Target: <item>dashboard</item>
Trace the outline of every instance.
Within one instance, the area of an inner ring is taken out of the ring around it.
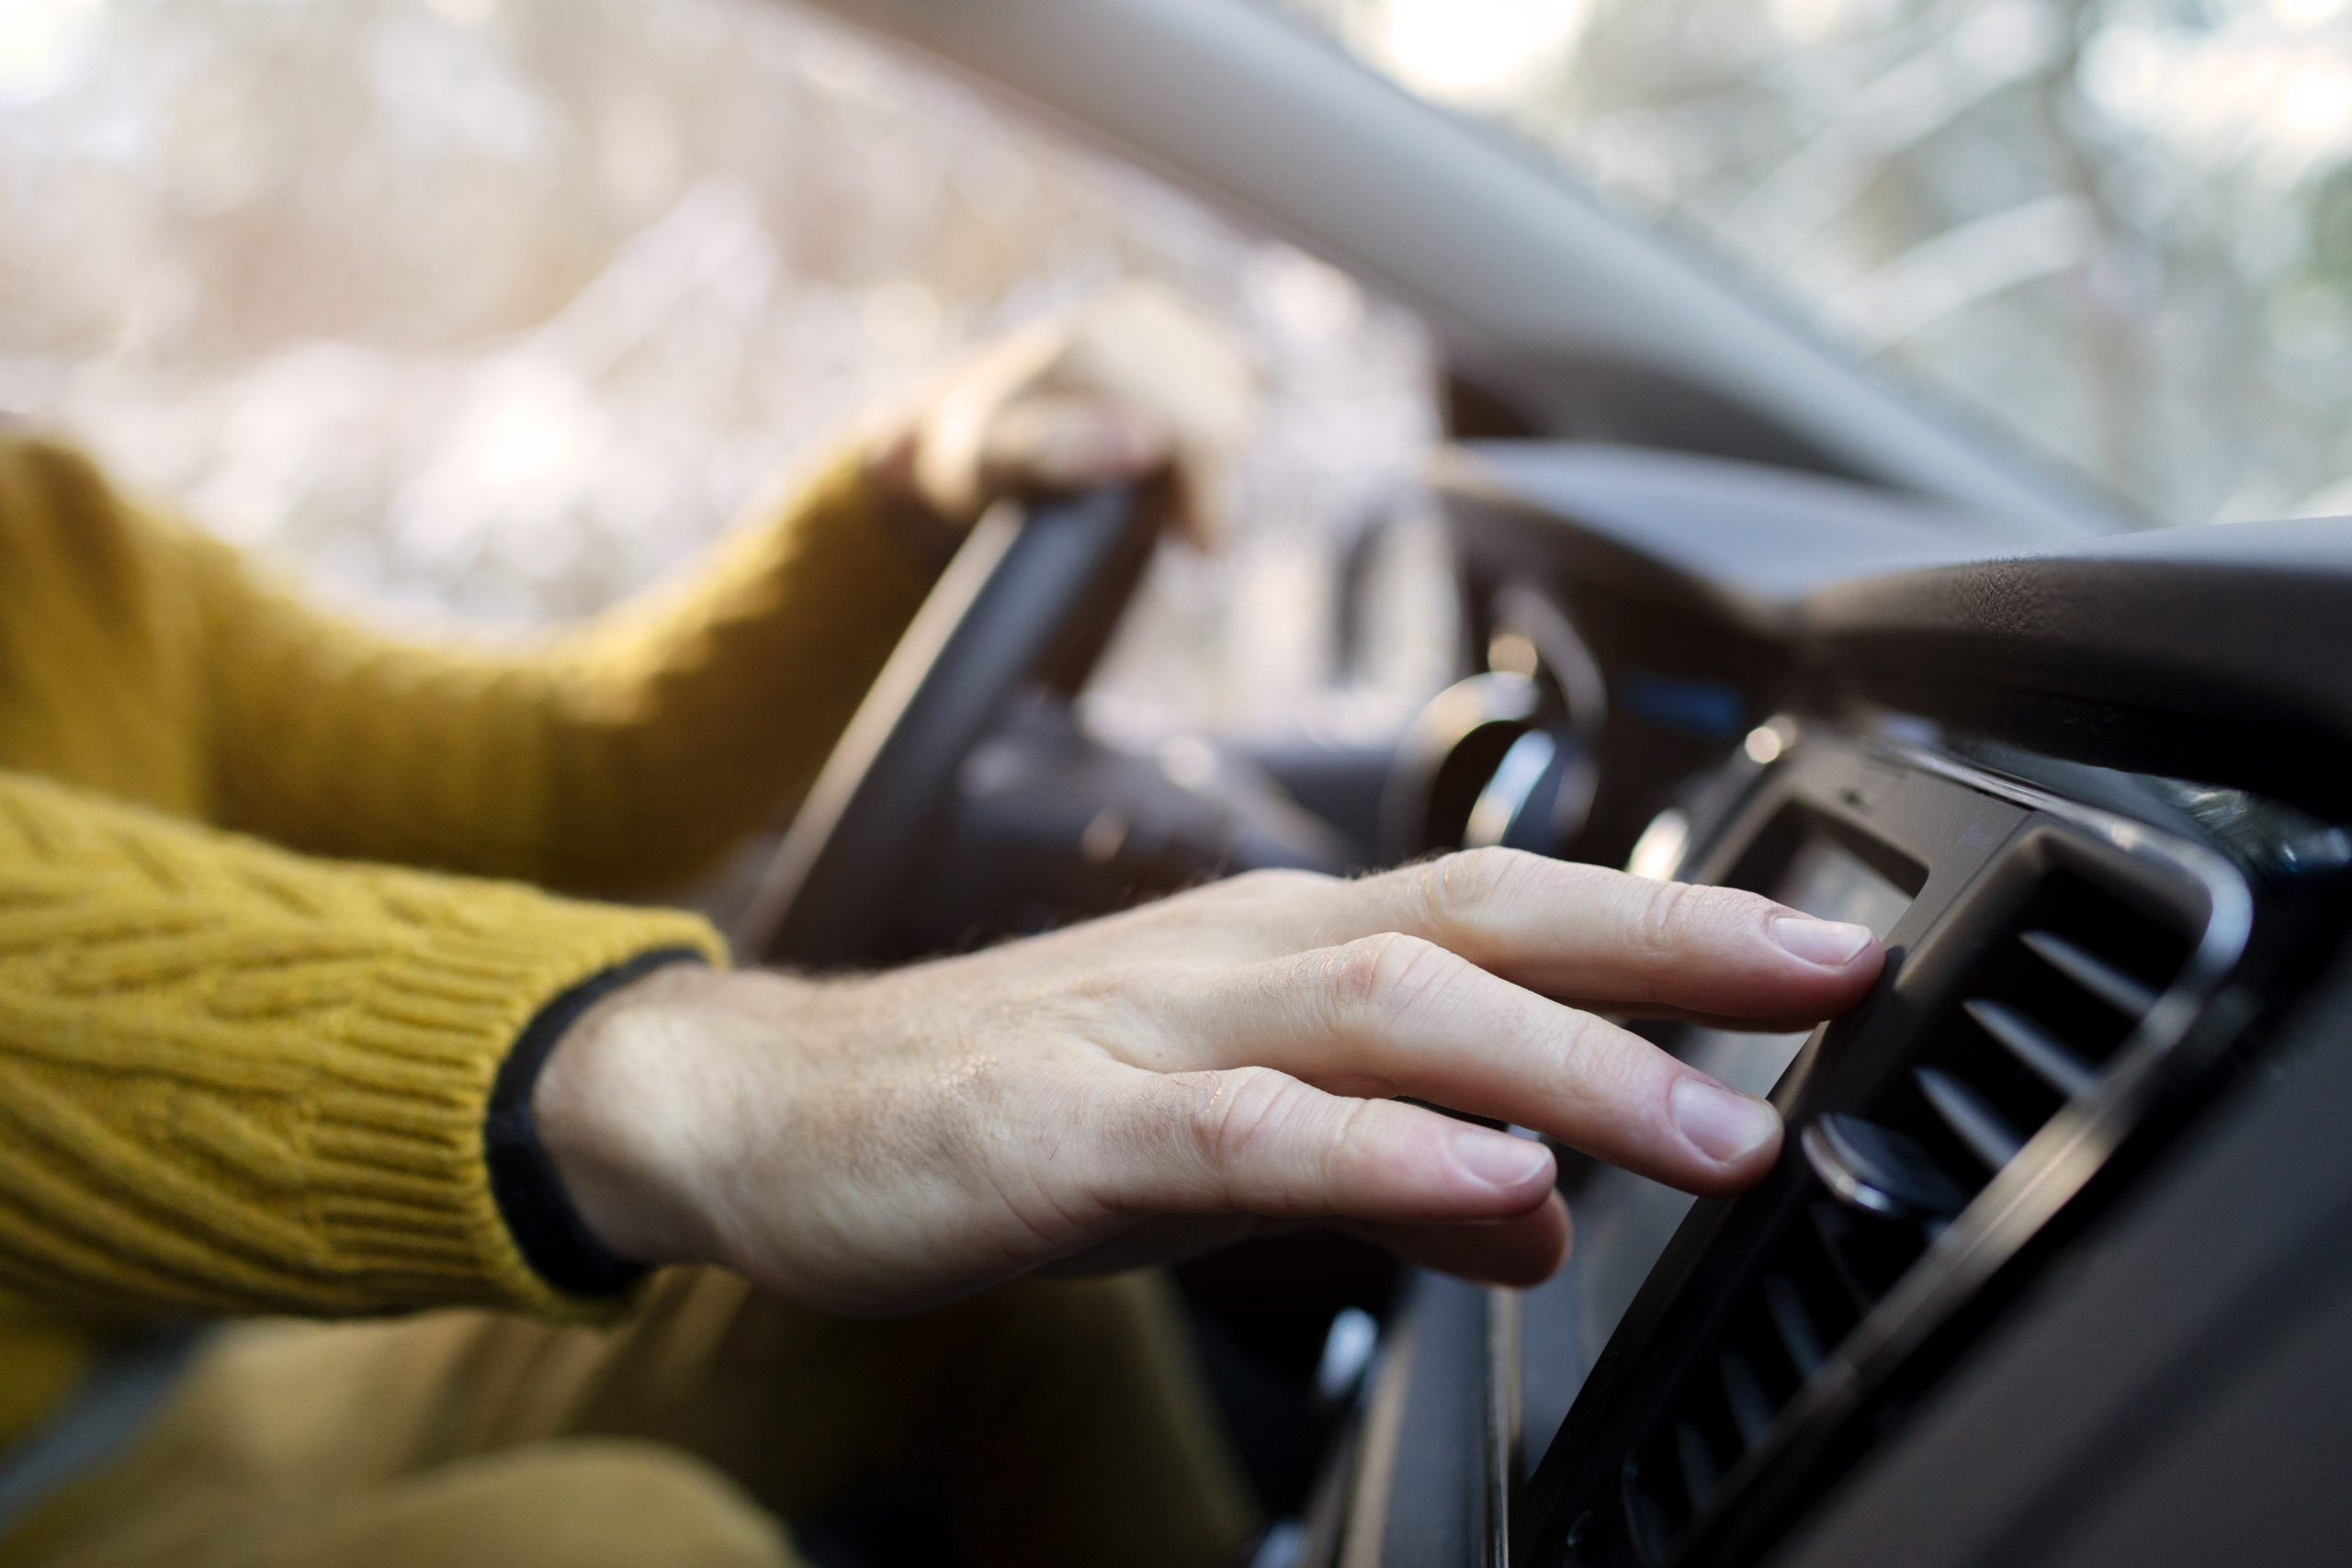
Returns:
[[[1383,810],[1384,854],[1491,841],[1755,891],[1878,931],[1891,957],[1878,987],[1855,1011],[1804,1036],[1642,1024],[1664,1048],[1779,1105],[1792,1133],[1775,1172],[1739,1198],[1702,1201],[1561,1151],[1577,1242],[1561,1275],[1523,1293],[1417,1277],[1313,1507],[1303,1562],[1603,1565],[2281,1562],[2352,1561],[2352,835],[2340,826],[2352,777],[2352,520],[2128,538],[2061,552],[1977,559],[1951,519],[1883,493],[1712,459],[1528,443],[1460,451],[1442,479],[1475,633],[1497,665],[1433,704],[1396,760]]]

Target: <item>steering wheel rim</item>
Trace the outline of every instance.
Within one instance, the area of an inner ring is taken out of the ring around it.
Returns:
[[[732,938],[743,961],[824,967],[873,959],[923,844],[924,831],[952,786],[956,769],[1024,681],[1040,680],[1074,695],[1140,574],[1154,536],[1137,488],[1114,485],[1067,497],[999,502],[974,526],[910,623],[850,721],[771,857]]]

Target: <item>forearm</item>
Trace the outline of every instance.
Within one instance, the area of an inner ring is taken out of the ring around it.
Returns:
[[[32,1298],[101,1312],[377,1313],[471,1302],[561,1314],[595,1310],[540,1280],[511,1239],[489,1179],[482,1131],[494,1080],[515,1040],[548,1001],[585,979],[649,952],[678,947],[716,957],[716,936],[691,916],[565,903],[516,886],[315,862],[19,776],[0,777],[0,1285]]]
[[[502,653],[402,646],[311,611],[221,548],[198,546],[204,645],[193,655],[213,685],[209,711],[219,815],[223,821],[315,852],[516,877],[574,892],[638,893],[674,885],[782,810],[804,789],[953,545],[946,529],[875,489],[854,451],[839,458],[771,516],[741,531],[691,576],[531,650]]]

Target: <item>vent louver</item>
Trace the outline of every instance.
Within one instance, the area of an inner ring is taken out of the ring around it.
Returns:
[[[1955,1004],[1871,1102],[1850,1114],[1823,1114],[1802,1131],[1799,1145],[1821,1186],[1769,1254],[1624,1472],[1623,1498],[1630,1535],[1645,1562],[1664,1562],[1695,1520],[1737,1484],[1740,1462],[1763,1445],[1779,1415],[1956,1215],[2070,1099],[2088,1091],[2188,955],[2187,939],[2074,873],[2052,873],[1974,968]]]

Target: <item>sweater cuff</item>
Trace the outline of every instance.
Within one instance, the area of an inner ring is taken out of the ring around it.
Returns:
[[[704,964],[704,955],[691,947],[656,949],[601,973],[561,993],[539,1010],[524,1030],[498,1071],[484,1127],[485,1156],[494,1201],[520,1252],[540,1278],[562,1292],[583,1297],[620,1294],[649,1272],[647,1265],[620,1258],[603,1245],[583,1221],[539,1138],[532,1100],[541,1071],[556,1046],[585,1012],[602,998],[652,971],[678,963]]]
[[[580,1321],[608,1316],[617,1304],[608,1289],[581,1290],[534,1267],[497,1196],[485,1134],[499,1077],[533,1022],[583,986],[653,953],[673,953],[725,963],[724,946],[706,921],[684,913],[568,903],[515,888],[505,910],[495,897],[478,897],[462,931],[441,926],[372,987],[368,1004],[321,1065],[312,1125],[316,1212],[343,1275],[360,1301],[378,1305],[477,1303]]]

